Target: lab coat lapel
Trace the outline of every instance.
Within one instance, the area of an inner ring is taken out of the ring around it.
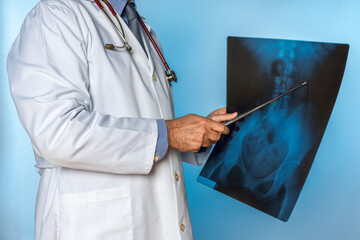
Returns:
[[[150,41],[150,40],[143,29],[141,27],[142,31],[141,32],[142,40],[144,43],[144,47],[145,47],[144,51],[146,51],[148,58],[149,64],[152,71],[154,71],[154,62],[152,53],[151,48],[153,47],[151,42]],[[151,27],[150,29],[149,25],[145,24],[149,32],[151,31]]]

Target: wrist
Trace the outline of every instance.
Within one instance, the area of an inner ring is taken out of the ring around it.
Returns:
[[[167,129],[167,135],[169,147],[171,147],[171,138],[172,130],[171,132],[172,121],[174,120],[165,120],[166,125]]]

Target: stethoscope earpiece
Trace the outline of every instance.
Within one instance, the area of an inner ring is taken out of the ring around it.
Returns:
[[[124,48],[122,47],[117,47],[112,44],[105,44],[105,48],[111,50],[115,49],[116,48]]]

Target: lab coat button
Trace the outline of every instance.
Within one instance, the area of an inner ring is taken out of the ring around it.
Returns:
[[[176,172],[174,176],[175,177],[175,181],[178,182],[180,178],[178,174]]]
[[[159,156],[157,155],[154,156],[154,161],[157,162],[159,161]]]
[[[185,225],[183,224],[181,224],[180,228],[181,232],[184,232],[185,230]]]
[[[152,78],[153,82],[156,82],[157,81],[157,77],[156,76],[154,72]]]

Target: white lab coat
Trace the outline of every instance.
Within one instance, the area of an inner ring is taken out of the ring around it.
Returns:
[[[121,20],[125,35],[133,50],[130,55],[126,50],[112,51],[102,47],[107,43],[122,45],[119,36],[107,18],[91,0],[42,0],[28,15],[8,57],[8,72],[11,91],[21,121],[32,141],[37,163],[36,167],[41,175],[36,207],[36,239],[46,240],[57,239],[65,240],[120,239],[172,240],[193,238],[184,184],[182,164],[179,152],[171,149],[165,159],[155,164],[153,162],[158,135],[156,119],[172,119],[174,115],[172,90],[165,78],[165,68],[145,34],[143,36],[147,55],[125,23]],[[190,153],[186,161],[199,165],[203,164],[204,157],[197,160]],[[158,44],[160,44],[154,32],[148,27]]]

